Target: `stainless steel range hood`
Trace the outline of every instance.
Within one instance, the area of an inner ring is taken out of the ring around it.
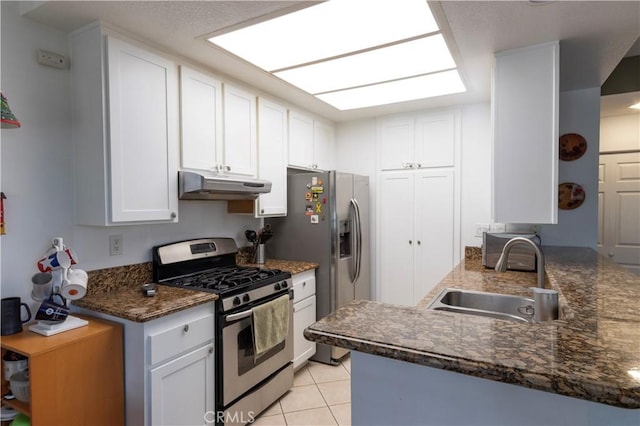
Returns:
[[[199,172],[183,171],[178,171],[179,199],[202,200],[253,200],[263,193],[270,193],[272,184],[268,181],[245,177],[217,174],[208,174]]]

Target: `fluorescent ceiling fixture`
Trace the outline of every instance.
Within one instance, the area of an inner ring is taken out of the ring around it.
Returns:
[[[441,34],[415,40],[336,59],[273,73],[278,77],[312,94],[365,85],[424,74],[447,69],[455,68],[455,63]]]
[[[439,30],[425,0],[332,0],[235,31],[209,38],[208,40],[267,71],[271,71],[327,58],[417,36]]]
[[[444,72],[379,84],[317,95],[318,98],[341,110],[346,110],[371,106],[394,103],[463,92],[465,88],[456,69]]]
[[[250,26],[211,37],[208,41],[340,109],[348,109],[384,104],[461,92],[465,89],[444,37],[438,28],[426,0],[331,0]]]
[[[640,102],[635,104],[634,104],[630,106],[629,107],[629,108],[634,109],[640,110]]]

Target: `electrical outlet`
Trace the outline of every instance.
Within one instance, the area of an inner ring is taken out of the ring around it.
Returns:
[[[490,230],[493,232],[506,232],[506,225],[503,223],[493,223],[492,225],[491,223]]]
[[[38,63],[42,65],[48,66],[60,69],[67,69],[67,60],[65,56],[51,52],[40,49],[38,51]]]
[[[477,223],[475,224],[474,225],[474,235],[477,237],[481,237],[483,236],[483,232],[488,232],[490,228],[488,223]]]
[[[109,255],[111,256],[122,255],[123,253],[123,238],[122,234],[118,234],[116,235],[110,235],[109,238]]]

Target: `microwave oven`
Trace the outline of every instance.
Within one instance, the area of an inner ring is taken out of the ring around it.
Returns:
[[[536,233],[516,233],[494,232],[483,232],[482,257],[482,263],[485,268],[494,268],[501,255],[505,244],[511,239],[515,237],[523,237],[531,240],[539,246],[541,243],[541,239]],[[536,257],[534,249],[523,244],[513,246],[510,252],[507,265],[507,269],[511,270],[526,271],[536,271]]]

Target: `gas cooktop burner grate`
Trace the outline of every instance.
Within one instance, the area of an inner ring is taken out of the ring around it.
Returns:
[[[263,269],[255,267],[246,267],[231,266],[227,267],[222,267],[196,274],[178,278],[168,281],[167,283],[175,286],[191,288],[203,289],[220,292],[234,288],[252,284],[283,274],[282,270],[274,269]]]

